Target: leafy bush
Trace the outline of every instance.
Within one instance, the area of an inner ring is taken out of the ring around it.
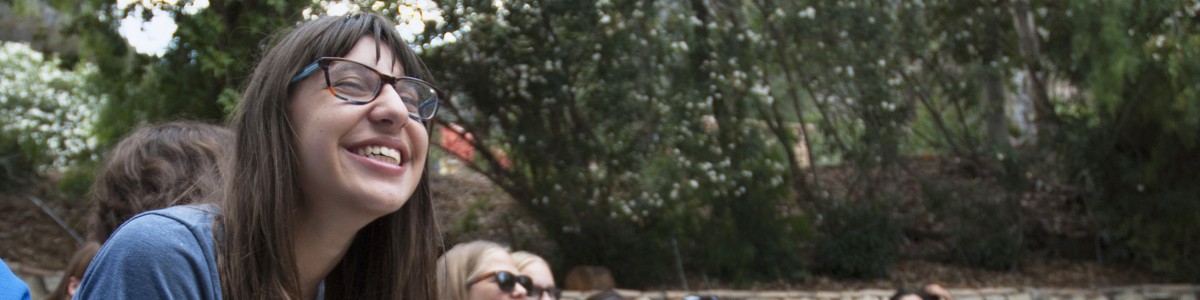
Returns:
[[[964,219],[969,221],[953,230],[951,234],[956,256],[959,260],[967,265],[997,270],[1014,270],[1024,256],[1025,250],[1019,225],[1016,221],[1017,216],[1015,210],[1003,203],[986,203],[967,210]]]
[[[1193,8],[1185,4],[1172,1],[1149,1],[1138,4],[1123,2],[1115,6],[1096,7],[1080,2],[1070,6],[1077,16],[1097,16],[1071,18],[1078,33],[1069,40],[1076,51],[1058,53],[1078,60],[1067,72],[1086,91],[1071,101],[1078,103],[1058,144],[1066,164],[1066,177],[1074,179],[1081,188],[1103,229],[1098,235],[1112,238],[1118,248],[1107,251],[1106,256],[1129,253],[1115,258],[1127,259],[1183,280],[1200,280],[1200,230],[1200,187],[1200,100],[1200,50],[1195,33],[1200,24],[1190,22]]]
[[[1151,130],[1115,128],[1111,132],[1089,131],[1082,140],[1073,139],[1070,148],[1090,148],[1069,162],[1089,200],[1088,204],[1096,211],[1102,228],[1098,235],[1112,238],[1116,245],[1103,254],[1110,259],[1120,259],[1147,265],[1152,269],[1182,280],[1200,280],[1200,260],[1196,254],[1200,252],[1200,207],[1200,188],[1195,187],[1200,178],[1200,146],[1187,144],[1178,139]],[[1162,126],[1161,122],[1172,122],[1164,119],[1135,119],[1126,122],[1137,122],[1144,126]]]
[[[997,270],[1011,270],[1015,268],[1026,253],[1020,224],[1019,209],[1011,199],[1007,199],[1004,192],[995,192],[999,187],[976,181],[957,181],[950,183],[922,182],[922,189],[925,195],[925,204],[930,212],[949,229],[950,253],[947,253],[951,260],[965,265]]]
[[[636,287],[676,281],[675,244],[688,273],[700,273],[721,281],[737,282],[792,274],[801,267],[795,254],[805,219],[792,219],[782,210],[793,198],[786,145],[775,140],[756,115],[771,101],[763,83],[763,73],[745,69],[746,64],[754,65],[759,54],[735,41],[743,29],[692,26],[696,11],[708,11],[707,7],[628,1],[505,2],[499,5],[442,1],[446,23],[423,35],[423,58],[454,95],[436,122],[455,123],[480,140],[474,147],[480,159],[467,165],[488,177],[513,197],[557,244],[567,265],[607,265],[621,286]],[[432,47],[430,37],[438,37],[453,34],[459,42]],[[715,24],[717,15],[703,15]]]
[[[896,260],[901,233],[900,228],[886,206],[877,201],[863,201],[859,203],[849,203],[837,205],[824,210],[823,222],[820,226],[821,237],[816,244],[814,263],[817,271],[834,276],[867,279],[886,277]]]
[[[8,134],[0,134],[0,193],[12,193],[17,191],[31,183],[36,176],[34,161],[30,160],[24,153],[16,141],[16,138]]]

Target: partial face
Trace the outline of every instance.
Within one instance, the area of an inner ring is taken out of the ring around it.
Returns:
[[[359,105],[338,99],[327,89],[324,72],[317,72],[294,84],[289,117],[297,136],[301,187],[305,197],[304,213],[328,213],[354,217],[368,217],[372,219],[399,210],[413,193],[424,170],[429,140],[427,131],[420,122],[409,118],[406,106],[392,86],[386,85],[373,102]],[[376,59],[376,41],[371,37],[362,37],[344,58],[373,67],[383,73],[395,76],[405,75],[405,71],[389,46],[380,44]]]
[[[527,292],[520,284],[513,284],[513,289],[509,292],[504,292],[499,285],[495,276],[492,276],[475,283],[468,287],[468,300],[475,300],[525,299]],[[510,258],[509,254],[501,251],[491,251],[486,253],[482,259],[477,271],[472,273],[478,276],[498,271],[506,271],[512,274],[516,275],[520,274]]]
[[[542,293],[534,294],[533,292],[529,292],[528,299],[551,300],[555,299],[552,290],[556,289],[556,285],[551,271],[548,265],[540,262],[533,263],[530,263],[520,270],[521,274],[528,276],[532,279],[533,285]],[[541,292],[543,290],[547,292]]]

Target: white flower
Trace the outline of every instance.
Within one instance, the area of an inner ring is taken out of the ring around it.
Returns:
[[[802,18],[815,18],[815,16],[816,12],[814,8],[810,6],[809,6],[799,12],[798,16]]]

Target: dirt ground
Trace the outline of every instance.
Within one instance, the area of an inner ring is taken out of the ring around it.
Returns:
[[[1008,287],[1020,286],[1035,287],[1077,287],[1081,288],[1170,282],[1140,267],[1075,259],[1047,258],[1055,255],[1034,255],[1022,263],[1018,270],[1005,272],[974,269],[947,263],[919,259],[919,255],[902,255],[903,259],[899,261],[888,278],[868,281],[836,279],[818,276],[804,282],[762,282],[749,287],[755,289],[843,290],[872,288],[887,289],[937,282],[953,288]],[[532,220],[522,215],[513,201],[479,175],[460,173],[456,175],[438,175],[433,178],[438,217],[448,245],[472,239],[488,239],[510,244],[515,248],[542,252],[555,251],[553,244],[546,239]],[[17,262],[24,266],[50,270],[61,270],[77,244],[68,232],[25,195],[0,195],[0,257],[7,262]],[[58,215],[82,236],[86,236],[85,227],[86,201],[59,197],[47,186],[35,187],[33,193],[42,199],[51,212]],[[726,284],[705,281],[699,276],[690,276],[689,281],[693,288],[728,288]],[[680,287],[661,287],[673,290]]]

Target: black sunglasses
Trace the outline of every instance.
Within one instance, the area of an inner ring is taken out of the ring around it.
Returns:
[[[529,289],[532,285],[532,281],[530,277],[522,275],[515,275],[507,271],[494,271],[476,277],[476,278],[470,280],[465,284],[468,289],[474,284],[492,277],[494,277],[497,284],[501,291],[507,293],[511,293],[515,287],[516,284],[519,284],[527,289]]]

